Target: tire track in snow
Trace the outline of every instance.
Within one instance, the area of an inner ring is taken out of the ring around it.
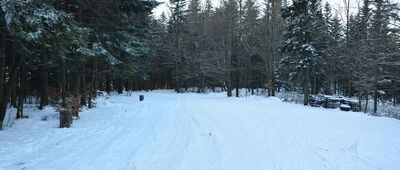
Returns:
[[[180,170],[193,169],[227,169],[231,170],[256,169],[398,169],[398,136],[398,122],[389,120],[344,113],[333,110],[324,110],[277,102],[272,100],[258,97],[240,98],[229,98],[219,94],[202,95],[148,92],[144,102],[133,102],[135,97],[111,96],[109,101],[98,104],[98,108],[82,113],[82,119],[76,122],[73,128],[65,129],[42,127],[33,131],[33,136],[26,132],[12,140],[0,141],[8,150],[0,149],[0,153],[9,157],[0,157],[1,169],[20,169],[24,167],[28,169],[166,169]]]
[[[95,163],[102,164],[106,167],[112,165],[112,162],[104,161],[108,154],[113,154],[109,152],[119,141],[118,139],[124,136],[127,131],[134,131],[142,128],[133,129],[132,125],[129,126],[129,123],[135,124],[135,122],[139,122],[141,109],[134,111],[130,110],[121,104],[115,104],[110,108],[102,108],[102,112],[95,116],[97,120],[84,120],[89,122],[82,122],[82,120],[75,122],[75,125],[81,125],[87,123],[85,129],[72,128],[68,129],[62,129],[56,133],[67,133],[68,135],[55,140],[56,146],[42,146],[39,152],[42,156],[32,155],[26,157],[31,160],[29,160],[25,167],[40,165],[45,165],[49,167],[54,167],[66,164],[66,167],[73,167],[80,168],[85,167],[85,169],[94,169],[89,166]],[[62,156],[49,162],[49,161],[41,158],[51,157],[51,152],[46,152],[49,150],[55,150]],[[77,160],[74,164],[70,165],[67,160]],[[102,115],[102,113],[107,112],[107,109],[109,109],[109,115]],[[77,158],[76,154],[82,156],[82,159]],[[93,138],[97,138],[97,140],[90,140]],[[114,123],[116,122],[120,123],[119,125]],[[50,138],[55,135],[49,135]],[[86,113],[82,113],[83,116]]]
[[[217,143],[219,134],[214,130],[215,128],[212,123],[212,120],[208,120],[203,116],[204,112],[200,113],[198,109],[203,108],[199,102],[201,100],[195,100],[190,102],[183,102],[183,107],[182,107],[185,118],[188,123],[189,121],[192,127],[193,125],[191,136],[190,144],[186,153],[183,158],[183,162],[179,169],[189,169],[194,166],[200,169],[222,169],[217,165],[221,160],[221,153],[219,147]],[[193,104],[195,101],[196,105]]]
[[[144,167],[152,169],[176,169],[179,165],[181,161],[187,146],[189,145],[189,138],[188,133],[190,132],[191,128],[182,117],[179,110],[176,108],[181,108],[179,102],[168,99],[168,100],[161,103],[157,103],[152,107],[157,108],[154,110],[162,115],[157,123],[152,125],[153,126],[148,129],[152,129],[152,138],[144,145],[138,151],[131,159],[136,160],[137,164],[137,169],[144,169]]]

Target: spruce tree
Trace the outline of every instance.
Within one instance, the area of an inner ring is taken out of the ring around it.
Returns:
[[[392,30],[389,25],[391,22],[392,17],[398,18],[398,13],[394,12],[393,9],[394,4],[393,4],[388,0],[374,0],[373,4],[375,8],[372,10],[371,27],[371,36],[369,37],[370,43],[370,54],[371,68],[372,70],[370,76],[372,77],[373,93],[374,104],[373,113],[377,115],[378,107],[378,101],[384,93],[384,88],[386,81],[391,79],[388,73],[389,71],[387,68],[386,63],[390,63],[390,59],[394,56],[399,56],[392,53],[399,50],[397,49],[396,51],[397,43],[393,36],[395,34]],[[389,79],[384,79],[387,77]]]
[[[304,97],[304,105],[308,105],[308,100],[310,92],[310,72],[316,65],[321,58],[316,48],[316,37],[313,37],[314,34],[313,29],[314,17],[316,17],[312,15],[312,3],[307,0],[293,0],[293,3],[289,6],[283,8],[283,16],[289,22],[284,31],[284,43],[282,49],[282,51],[287,53],[287,56],[283,57],[281,62],[285,64],[290,67],[295,67],[290,74],[292,79],[295,79],[302,84],[303,91]]]
[[[186,18],[186,12],[185,8],[186,2],[185,0],[173,0],[172,2],[171,0],[172,6],[172,12],[169,25],[169,30],[172,34],[174,56],[173,63],[174,61],[174,68],[175,90],[177,92],[181,92],[181,88],[184,87],[184,83],[182,79],[184,74],[184,68],[186,61],[182,39],[183,41],[183,33],[185,30],[185,25],[184,25]]]

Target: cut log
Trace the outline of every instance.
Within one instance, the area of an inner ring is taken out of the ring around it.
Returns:
[[[350,111],[351,110],[351,106],[350,106],[347,104],[341,104],[340,106],[340,110],[345,111]]]
[[[67,128],[71,127],[73,119],[72,118],[72,112],[69,110],[61,110],[59,111],[60,115],[60,128]]]

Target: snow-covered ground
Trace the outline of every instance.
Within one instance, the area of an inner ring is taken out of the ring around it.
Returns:
[[[124,95],[115,95],[108,98],[102,97],[97,100],[97,108],[80,113],[80,120],[74,122],[73,127],[68,129],[59,129],[57,115],[51,107],[39,112],[33,108],[26,108],[30,118],[16,121],[14,125],[0,132],[0,169],[41,169],[84,169],[97,169],[180,170],[234,170],[299,169],[386,169],[391,170],[400,169],[400,120],[370,116],[360,113],[306,107],[296,104],[284,103],[275,98],[252,97],[242,98],[226,98],[225,93],[197,94],[176,94],[171,91],[157,91],[145,93],[134,93],[130,96]],[[138,94],[144,94],[146,99],[142,102],[138,101]],[[46,114],[48,118],[47,122],[42,120]]]

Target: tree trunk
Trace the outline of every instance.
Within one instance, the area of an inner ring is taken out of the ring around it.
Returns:
[[[19,89],[18,99],[17,114],[17,119],[19,118],[23,118],[23,108],[25,95],[26,85],[26,81],[25,83],[26,78],[25,67],[25,63],[21,64],[20,71]]]
[[[84,71],[81,75],[81,81],[80,85],[81,83],[80,87],[81,85],[80,89],[81,88],[80,92],[81,94],[80,105],[82,106],[86,106],[87,102],[86,103],[87,99],[87,89],[88,91],[86,84],[87,84],[86,81],[86,75]]]
[[[12,87],[11,89],[11,87],[13,82],[11,82],[16,80],[11,80],[11,77],[5,78],[6,73],[4,71],[3,76],[4,85],[3,88],[2,100],[1,98],[2,103],[0,105],[1,112],[0,115],[2,115],[3,119],[2,121],[4,121],[4,117],[6,113],[7,108],[10,97]],[[15,65],[15,61],[11,61],[10,64],[11,65]],[[15,104],[13,107],[17,108],[16,101],[16,96],[15,98]],[[15,56],[11,56],[11,60],[15,60]],[[10,49],[6,49],[7,47],[6,45],[4,48],[5,52],[6,51]],[[4,54],[4,61],[7,57],[6,54]],[[5,64],[7,63],[4,63],[3,68],[7,67]],[[17,76],[14,74],[13,72],[13,76]],[[5,42],[6,43],[7,43],[6,39]],[[13,71],[15,70],[11,70],[9,71]],[[11,66],[7,66],[9,67],[11,67]],[[11,75],[11,73],[8,74]],[[12,48],[11,50],[13,50]]]
[[[347,86],[348,90],[348,97],[350,97],[351,99],[352,95],[352,91],[351,86],[352,86],[351,77],[352,79],[351,71],[348,71],[348,88]]]
[[[303,88],[304,96],[304,100],[303,98],[304,105],[308,105],[308,101],[310,92],[310,84],[309,71],[308,69],[304,69],[304,76],[305,74]]]
[[[231,78],[231,71],[227,71],[227,77],[226,75],[227,78],[226,83],[227,89],[227,93],[228,97],[232,97],[232,93]]]
[[[88,107],[91,108],[93,107],[92,98],[93,100],[93,95],[95,88],[94,90],[94,85],[96,77],[97,67],[97,59],[95,59],[94,66],[93,66],[94,68],[93,69],[92,76],[90,84],[90,87],[88,101]]]
[[[240,83],[240,59],[238,54],[234,56],[236,56],[236,69],[235,73],[236,71],[235,78],[236,92],[235,96],[238,97],[239,97],[240,93],[239,95]]]
[[[179,22],[174,24],[174,48],[175,66],[175,73],[174,77],[175,81],[175,91],[179,93],[180,92],[181,84],[180,75],[181,77],[180,71],[181,73],[180,67],[181,63],[180,62],[182,58],[181,57],[179,52],[180,44],[180,38],[181,38],[180,34],[181,34],[180,30],[180,26]],[[176,5],[177,8],[180,4],[180,1],[178,1]]]
[[[227,44],[228,44],[226,48],[227,52],[227,57],[226,61],[227,63],[226,70],[227,74],[226,78],[227,78],[226,82],[227,88],[227,93],[228,97],[232,97],[232,74],[231,76],[232,72],[232,47],[231,47],[232,45],[230,40]]]
[[[378,57],[376,54],[375,59],[376,64],[375,62],[374,74],[373,85],[374,95],[373,93],[374,106],[373,111],[374,115],[377,115],[378,105],[378,84],[379,72]]]
[[[124,81],[124,86],[126,91],[130,91],[130,79],[128,79]],[[150,80],[151,85],[150,86],[152,87],[150,87],[152,91],[154,88],[154,81],[152,80]]]
[[[110,76],[107,75],[106,86],[106,92],[109,93],[111,92],[111,84],[112,82]]]
[[[4,100],[5,87],[4,89],[6,79],[4,79],[5,75],[4,76],[5,58],[5,48],[6,44],[4,32],[6,30],[1,30],[2,33],[0,33],[0,130],[2,129],[6,111],[2,108],[4,104],[6,108],[6,104],[7,102],[8,101]],[[0,29],[5,28],[2,21],[4,20],[0,19]]]
[[[270,53],[270,57],[268,63],[268,73],[267,71],[268,77],[268,95],[271,96],[275,96],[275,90],[276,92],[275,85],[275,72],[274,74],[275,68],[276,59],[278,56],[278,51],[277,51],[279,44],[279,38],[276,36],[279,35],[280,23],[281,22],[278,18],[280,15],[279,10],[282,3],[280,0],[271,0],[273,1],[269,1],[271,14],[269,24],[269,37],[270,45],[269,49]]]
[[[373,111],[374,115],[377,115],[378,103],[378,90],[376,89],[374,89],[374,97],[373,95],[374,99],[374,107]]]
[[[267,86],[268,90],[268,97],[274,96],[273,95],[273,83],[272,79],[271,66],[270,62],[272,61],[268,60],[267,63],[268,63],[267,66],[268,67],[267,70],[267,80],[268,88]],[[270,58],[269,56],[268,58]]]
[[[240,81],[240,71],[238,70],[236,72],[237,73],[236,76],[236,97],[239,97],[240,93],[239,95]],[[239,66],[236,68],[238,69]]]
[[[48,57],[47,55],[43,55],[41,58],[41,64],[39,72],[40,70],[40,83],[39,85],[41,97],[40,104],[39,108],[42,109],[46,106],[47,106],[49,102],[48,95],[48,72],[47,67],[48,61]]]
[[[119,94],[122,94],[124,89],[124,81],[121,77],[121,79],[119,79],[117,84],[118,86],[117,90]]]
[[[73,77],[72,91],[72,95],[76,96],[74,97],[79,96],[80,92],[80,90],[81,82],[80,84],[81,76],[79,72],[75,72],[72,77]]]
[[[313,75],[314,79],[313,80],[314,88],[314,94],[317,95],[319,93],[317,81],[317,77],[314,73],[314,77]]]
[[[10,70],[9,75],[10,73],[9,81],[9,85],[10,101],[11,107],[17,108],[17,83],[18,75],[19,59],[19,55],[16,54],[16,47],[15,42],[12,42],[12,48],[11,46],[12,54],[12,55],[10,59]]]
[[[366,102],[364,110],[364,113],[367,113],[368,109],[367,111],[368,107],[368,103],[369,99],[368,96],[368,92],[366,95]]]
[[[66,103],[67,93],[68,95],[67,90],[67,86],[66,73],[66,69],[64,68],[62,68],[61,73],[61,79],[62,77],[61,84],[61,90],[62,106],[64,108],[66,108]]]

